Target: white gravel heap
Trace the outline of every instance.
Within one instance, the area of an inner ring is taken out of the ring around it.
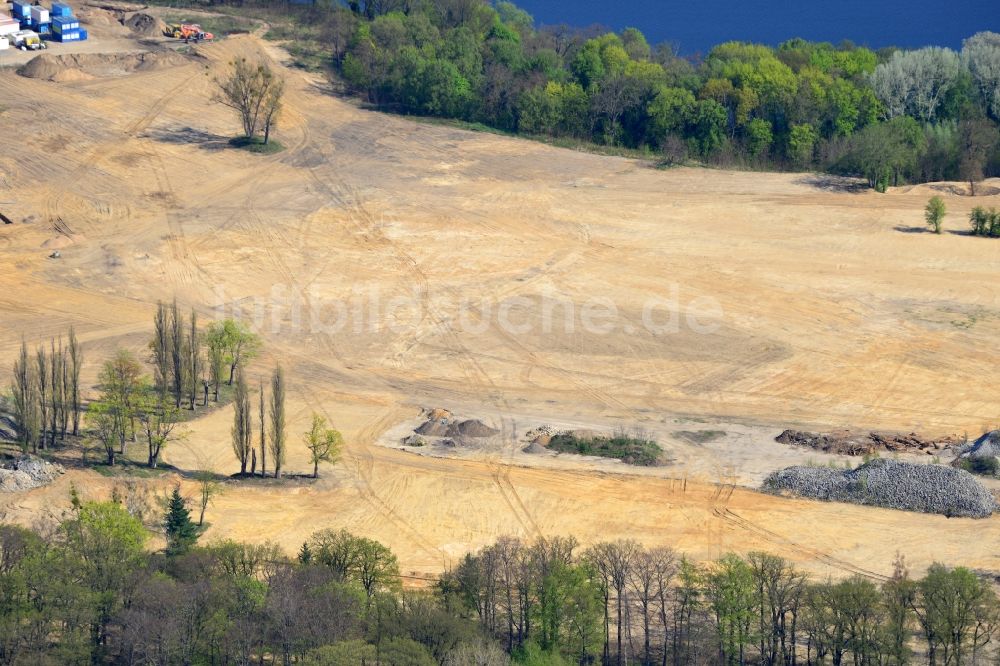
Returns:
[[[772,473],[764,482],[762,489],[775,494],[788,493],[810,498],[945,515],[951,517],[987,518],[998,508],[997,502],[989,491],[971,474],[962,470],[936,465],[921,465],[878,459],[851,470],[796,466]]]
[[[28,490],[42,486],[52,482],[65,471],[61,465],[53,464],[39,458],[26,455],[0,467],[0,492],[15,492]]]

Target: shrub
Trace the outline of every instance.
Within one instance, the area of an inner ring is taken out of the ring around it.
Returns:
[[[657,443],[641,432],[629,433],[621,430],[609,437],[581,437],[571,432],[562,432],[552,437],[547,448],[556,451],[618,459],[627,464],[642,466],[654,466],[658,464],[662,449]]]
[[[976,474],[987,476],[997,476],[1000,471],[1000,459],[992,456],[972,456],[961,460],[959,466],[969,472]]]

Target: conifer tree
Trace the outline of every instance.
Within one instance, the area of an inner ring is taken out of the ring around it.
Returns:
[[[197,527],[190,517],[190,511],[186,508],[186,503],[180,493],[179,486],[175,486],[169,501],[164,523],[167,541],[166,555],[171,556],[185,553],[196,543],[198,536],[198,531]]]

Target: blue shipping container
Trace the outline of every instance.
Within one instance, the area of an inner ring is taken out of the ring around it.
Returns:
[[[13,5],[13,17],[22,20],[22,21],[30,18],[30,9],[31,5],[30,2],[26,2],[19,0],[14,0]]]
[[[80,26],[78,20],[72,17],[68,18],[59,17],[52,21],[52,30],[57,33],[72,30],[78,30]]]
[[[78,32],[79,38],[80,41],[84,41],[87,40],[88,36],[87,30],[81,28]]]
[[[80,32],[76,30],[72,31],[68,31],[55,35],[56,40],[60,42],[79,41],[80,39]]]
[[[73,17],[72,8],[66,4],[57,2],[52,4],[51,13],[52,17]]]

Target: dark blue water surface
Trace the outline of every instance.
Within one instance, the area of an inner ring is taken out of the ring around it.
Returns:
[[[962,39],[982,30],[1000,31],[1000,0],[659,0],[610,1],[606,0],[514,0],[517,5],[532,13],[538,24],[566,23],[582,27],[597,23],[617,30],[633,26],[643,31],[651,43],[666,41],[675,43],[684,55],[704,53],[714,45],[729,40],[751,41],[775,45],[792,37],[837,43],[845,39],[874,48],[886,46],[913,47],[936,45],[960,48]]]

